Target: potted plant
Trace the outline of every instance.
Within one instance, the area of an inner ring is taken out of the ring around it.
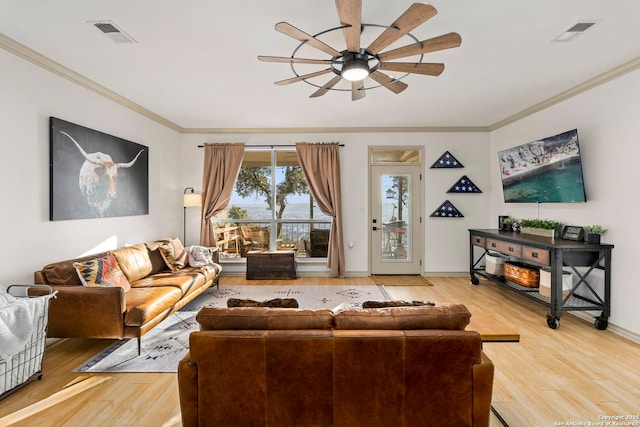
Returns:
[[[560,222],[552,220],[540,219],[524,219],[520,221],[521,232],[527,234],[531,234],[554,238],[558,237],[559,233],[562,228],[563,224]]]
[[[516,231],[513,226],[516,222],[516,219],[514,218],[508,217],[503,219],[504,229],[502,230],[507,231]]]
[[[599,244],[601,239],[601,235],[605,233],[608,230],[599,225],[592,225],[583,227],[585,231],[585,239],[588,243]]]

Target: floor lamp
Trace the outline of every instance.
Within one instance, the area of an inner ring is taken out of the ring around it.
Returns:
[[[195,192],[194,187],[186,187],[183,193],[183,237],[185,247],[186,245],[186,209],[189,207],[198,207],[202,206],[202,199],[201,194]]]

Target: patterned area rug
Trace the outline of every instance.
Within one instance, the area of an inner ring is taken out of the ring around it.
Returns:
[[[236,298],[251,299],[259,301],[276,298],[295,298],[301,308],[314,308],[361,307],[362,302],[369,300],[382,301],[391,300],[389,293],[381,286],[221,286],[219,290],[211,288],[154,328],[142,338],[141,355],[137,351],[137,339],[130,339],[117,341],[73,371],[80,372],[177,372],[178,361],[188,352],[189,334],[199,329],[195,317],[200,309],[206,307],[226,307],[227,298]]]
[[[433,283],[426,278],[422,276],[416,275],[372,275],[371,278],[376,285],[395,286],[433,286]]]

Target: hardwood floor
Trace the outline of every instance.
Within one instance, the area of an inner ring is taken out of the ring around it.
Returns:
[[[484,280],[477,286],[470,285],[468,277],[430,278],[436,286],[392,286],[394,294],[403,299],[430,300],[440,304],[457,302],[480,306],[497,319],[521,333],[520,343],[484,343],[484,349],[496,366],[493,405],[510,427],[570,425],[566,422],[593,423],[603,421],[600,417],[613,415],[632,416],[640,414],[640,345],[608,331],[599,331],[590,323],[569,314],[563,315],[560,329],[552,330],[546,326],[546,308]],[[107,340],[66,339],[48,346],[45,354],[43,379],[32,383],[0,402],[0,425],[31,426],[181,426],[176,374],[159,373],[117,374],[80,374],[71,371],[113,341]],[[295,283],[301,285],[359,285],[374,284],[369,278],[299,278]],[[222,285],[248,283],[241,277],[222,277]],[[492,414],[491,427],[498,427],[503,424]],[[274,285],[277,281],[252,281],[251,284]],[[640,419],[635,419],[635,424],[625,424],[640,426]]]

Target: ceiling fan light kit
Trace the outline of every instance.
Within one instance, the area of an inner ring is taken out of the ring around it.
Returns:
[[[342,68],[339,73],[343,78],[351,82],[364,80],[370,73],[368,56],[365,54],[347,52],[342,55]]]
[[[362,0],[335,0],[341,26],[333,28],[311,35],[285,22],[275,24],[276,30],[301,42],[294,50],[290,57],[258,56],[259,61],[270,62],[289,63],[295,77],[275,82],[280,86],[302,81],[319,89],[309,96],[315,98],[323,95],[330,90],[352,92],[352,100],[362,99],[366,94],[366,90],[383,86],[397,94],[406,89],[408,85],[400,80],[410,74],[438,76],[444,71],[444,64],[423,62],[423,54],[461,46],[461,36],[454,32],[421,41],[409,32],[437,14],[437,10],[431,5],[424,3],[414,3],[390,25],[366,24],[361,23]],[[318,37],[337,30],[342,30],[347,49],[340,51],[323,42]],[[309,46],[331,56],[323,59],[303,58],[295,56],[303,46]],[[365,48],[360,46],[362,32],[369,27],[376,27],[384,30]],[[330,68],[306,74],[298,74],[294,64],[312,64],[325,65],[330,64]],[[411,44],[384,52],[386,48],[403,37],[408,37],[414,40]],[[332,78],[321,86],[309,80],[329,73],[334,73]],[[418,56],[416,62],[390,62],[395,59]],[[349,89],[334,87],[344,79],[351,84]],[[364,83],[368,78],[378,85],[366,87]],[[380,70],[404,74],[395,77]]]

